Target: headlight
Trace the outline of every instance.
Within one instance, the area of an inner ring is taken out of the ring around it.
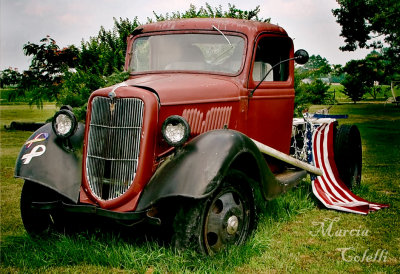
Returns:
[[[68,138],[74,134],[77,128],[77,121],[75,115],[69,110],[65,108],[61,108],[61,110],[57,112],[53,118],[52,125],[53,130],[58,137],[63,138]]]
[[[188,138],[190,134],[190,129],[189,125],[186,120],[182,117],[180,116],[174,115],[169,117],[164,121],[164,122],[162,126],[162,134],[166,142],[170,145],[176,147],[180,146],[187,141]]]

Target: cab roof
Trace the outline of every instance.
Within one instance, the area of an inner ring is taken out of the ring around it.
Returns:
[[[241,19],[223,18],[191,18],[187,19],[182,19],[162,21],[139,26],[134,32],[144,33],[165,31],[192,30],[213,30],[213,25],[222,31],[227,31],[240,32],[248,36],[253,36],[254,34],[264,32],[275,33],[287,36],[286,31],[281,27],[268,23]]]

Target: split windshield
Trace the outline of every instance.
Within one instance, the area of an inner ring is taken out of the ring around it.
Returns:
[[[167,71],[199,71],[230,74],[235,74],[240,71],[244,54],[244,39],[239,36],[215,34],[197,34],[174,34],[140,37],[135,40],[133,44],[130,65],[130,72]]]

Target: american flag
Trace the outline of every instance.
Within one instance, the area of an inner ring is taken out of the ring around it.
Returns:
[[[368,202],[352,193],[350,189],[346,186],[339,176],[338,170],[335,163],[333,151],[333,145],[334,122],[321,125],[314,131],[312,139],[312,153],[315,166],[323,171],[323,175],[313,178],[312,185],[313,193],[327,208],[342,211],[361,214],[367,214],[371,211],[375,211],[384,208],[389,207],[389,205]]]

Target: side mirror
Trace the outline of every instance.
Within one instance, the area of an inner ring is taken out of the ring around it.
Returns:
[[[294,54],[294,58],[297,64],[303,65],[304,64],[309,60],[309,57],[308,52],[302,49],[298,49]]]

